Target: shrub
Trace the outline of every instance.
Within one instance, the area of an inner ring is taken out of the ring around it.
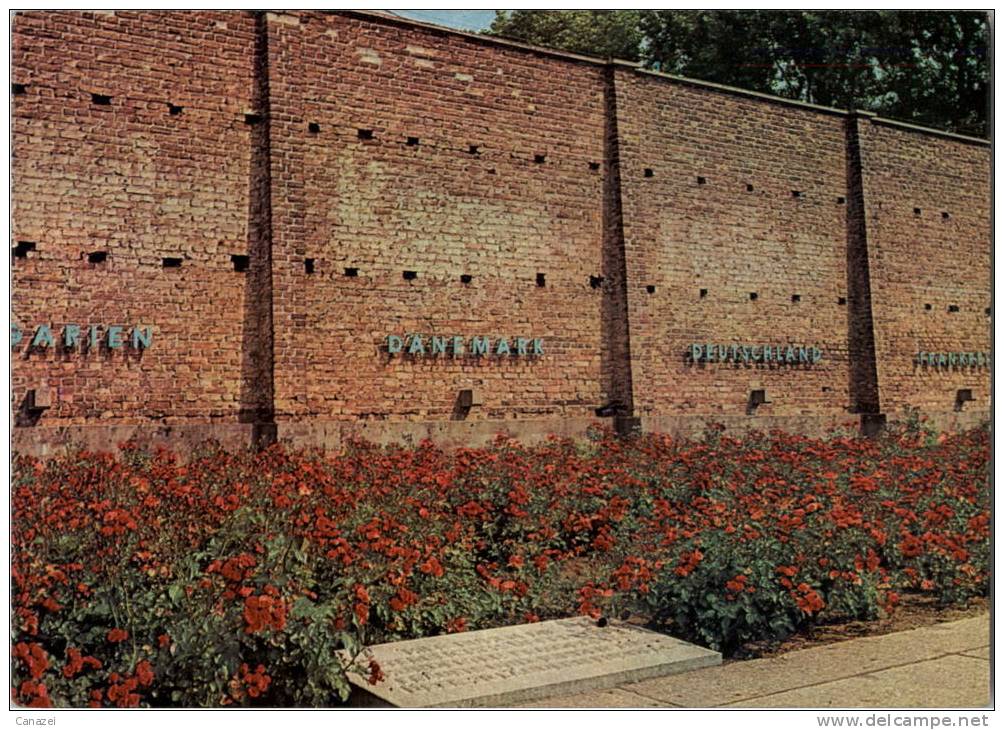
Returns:
[[[412,450],[355,443],[335,458],[277,446],[258,453],[230,453],[206,443],[182,465],[166,451],[149,454],[126,444],[120,458],[84,452],[45,463],[16,457],[13,484],[13,701],[35,706],[311,706],[335,704],[348,696],[350,663],[375,683],[383,673],[361,650],[365,644],[573,615],[641,614],[656,627],[729,653],[748,641],[779,638],[817,620],[870,617],[895,607],[898,590],[928,591],[944,603],[964,601],[988,590],[989,537],[988,430],[936,437],[913,428],[875,440],[841,437],[819,440],[775,433],[732,439],[714,428],[699,442],[649,435],[626,441],[596,430],[586,443],[557,440],[530,449],[500,438],[492,447],[445,452],[426,443]]]

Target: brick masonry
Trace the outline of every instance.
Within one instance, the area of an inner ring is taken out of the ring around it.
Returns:
[[[334,448],[348,436],[479,444],[500,429],[527,439],[580,432],[596,420],[655,430],[690,433],[715,420],[733,429],[779,426],[808,432],[919,408],[946,428],[977,421],[989,412],[989,368],[915,365],[915,353],[990,350],[990,149],[974,140],[643,71],[633,66],[544,51],[364,12],[118,12],[19,12],[14,21],[13,315],[25,338],[12,349],[15,446],[39,452],[74,441],[110,447],[123,435],[184,444],[209,434],[233,444],[281,438]],[[386,336],[542,337],[545,354],[534,357],[415,356],[388,352]],[[818,346],[819,363],[693,362],[691,344]],[[66,323],[151,327],[155,338],[149,349],[62,347],[58,341]],[[52,325],[54,347],[30,347],[36,326]],[[766,403],[751,407],[752,391],[764,391]],[[959,405],[959,390],[970,390],[974,400]]]

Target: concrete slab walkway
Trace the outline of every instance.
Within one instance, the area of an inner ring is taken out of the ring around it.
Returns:
[[[858,708],[987,707],[990,703],[990,616],[986,615],[880,636],[860,638],[791,652],[776,657],[736,662],[666,677],[621,685],[614,689],[557,697],[520,706],[574,708],[685,707],[758,708],[827,707]]]

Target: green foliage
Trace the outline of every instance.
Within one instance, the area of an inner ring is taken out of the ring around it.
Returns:
[[[612,56],[641,62],[657,70],[827,106],[864,109],[888,117],[976,136],[988,136],[989,28],[986,13],[960,11],[701,11],[683,10],[637,11],[521,11],[498,11],[489,34],[600,57]]]

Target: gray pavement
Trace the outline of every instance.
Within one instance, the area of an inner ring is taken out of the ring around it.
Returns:
[[[622,684],[618,688],[567,695],[520,705],[524,707],[600,708],[659,707],[783,708],[801,707],[884,708],[964,707],[979,708],[990,706],[990,615],[985,615],[880,636],[859,638],[791,652],[775,657],[735,662],[661,678]]]

